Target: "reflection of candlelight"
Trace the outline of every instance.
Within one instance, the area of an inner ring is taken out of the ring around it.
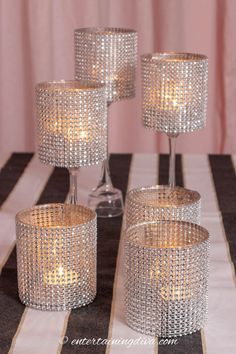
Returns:
[[[78,135],[79,139],[86,141],[89,141],[89,136],[87,131],[80,131],[75,133]]]
[[[192,88],[191,84],[188,85],[187,90],[182,81],[179,82],[174,80],[167,79],[165,83],[157,86],[153,84],[153,88],[152,86],[147,89],[149,92],[149,102],[150,106],[158,110],[163,111],[175,111],[175,112],[183,110],[191,103],[192,99]]]
[[[105,83],[107,84],[105,85],[109,85],[112,87],[112,91],[113,95],[117,95],[117,90],[127,81],[127,77],[126,72],[119,72],[119,73],[115,70],[109,71],[107,67],[106,69],[107,64],[105,63],[104,65],[94,64],[91,67],[91,76],[93,80],[98,81]]]
[[[73,129],[72,131],[69,127],[66,132],[66,134],[64,134],[65,138],[70,142],[84,142],[86,143],[91,141],[91,137],[89,135],[88,131],[84,130],[79,130]]]
[[[50,271],[44,275],[44,283],[50,285],[65,285],[74,284],[78,282],[78,275],[75,271],[71,270],[69,270],[69,271],[65,269],[60,265],[56,270],[52,271]]]
[[[63,249],[62,240],[58,239],[53,242],[52,256],[48,260],[48,266],[52,266],[51,270],[44,274],[44,283],[48,285],[66,285],[73,284],[77,283],[78,279],[78,274],[74,271],[63,268],[62,263],[62,255]]]
[[[111,66],[109,62],[105,61],[106,62],[95,63],[91,65],[89,75],[92,80],[102,82],[100,83],[106,84],[107,96],[107,102],[111,103],[116,98],[120,98],[125,97],[130,90],[130,86],[129,79],[127,73],[130,70],[125,67],[121,68],[115,66]]]
[[[160,274],[160,272],[158,268],[158,260],[157,258],[156,263],[154,267],[151,267],[150,274],[150,278],[151,282],[156,282],[156,283],[158,282],[158,278]]]
[[[72,127],[63,125],[63,118],[62,120],[59,116],[58,119],[53,125],[53,129],[51,129],[51,125],[48,126],[48,131],[51,131],[54,136],[61,136],[69,142],[73,143],[78,142],[91,142],[91,134],[89,134],[88,127]]]
[[[97,77],[100,73],[101,70],[99,70],[99,65],[94,64],[91,66],[92,70],[92,75],[93,77]]]
[[[161,297],[166,301],[177,301],[186,300],[191,298],[193,294],[192,293],[192,289],[186,284],[182,285],[170,287],[171,286],[165,286],[161,288]]]
[[[147,205],[150,206],[160,208],[174,208],[178,206],[178,202],[177,200],[172,202],[172,203],[171,205],[171,201],[166,200],[162,199],[158,200],[151,200],[147,202]]]
[[[104,65],[94,64],[91,67],[91,77],[95,80],[99,81],[104,80],[107,82],[114,83],[120,81],[122,78],[120,74],[118,75],[116,71],[114,71],[114,69],[111,71],[107,70],[109,69],[104,66],[108,65],[105,63]]]
[[[193,292],[192,285],[187,282],[186,276],[182,279],[181,284],[177,277],[178,272],[176,268],[177,264],[175,268],[171,270],[174,266],[172,263],[172,267],[168,261],[164,268],[160,272],[158,262],[159,264],[158,257],[153,266],[151,266],[150,274],[150,278],[151,284],[158,287],[161,286],[160,293],[163,300],[168,301],[179,301],[189,299],[193,296]],[[174,261],[173,257],[171,261]],[[171,282],[171,285],[168,284]]]

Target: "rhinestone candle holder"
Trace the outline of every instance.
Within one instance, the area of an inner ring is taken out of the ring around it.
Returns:
[[[94,28],[84,28],[76,29],[74,33],[75,47],[75,76],[77,80],[90,80],[100,82],[106,85],[107,102],[110,103],[117,101],[134,97],[135,93],[135,77],[137,54],[137,31],[121,28],[102,28],[96,27]]]
[[[164,132],[169,136],[170,152],[170,178],[169,185],[175,186],[175,138],[181,133],[193,132],[205,127],[206,121],[207,97],[208,71],[208,60],[205,55],[189,53],[169,52],[165,53],[159,53],[143,55],[141,59],[142,75],[142,117],[144,126],[160,132]]]
[[[186,335],[201,329],[205,325],[207,313],[209,258],[209,234],[205,229],[198,225],[180,221],[164,221],[160,222],[145,223],[134,226],[126,230],[125,239],[125,311],[127,324],[136,331],[152,336],[171,337]]]
[[[113,102],[134,97],[135,93],[135,76],[137,56],[137,31],[121,28],[93,28],[81,28],[75,30],[75,76],[77,80],[94,80],[106,85],[107,102],[108,106]],[[113,187],[110,175],[109,166],[109,161],[105,160],[102,167],[101,176],[97,186],[90,194],[88,202],[91,207],[96,210],[98,217],[113,217],[121,215],[123,211],[123,200],[121,191]]]
[[[168,220],[177,221],[185,221],[200,224],[201,200],[200,194],[198,192],[180,187],[171,188],[167,186],[156,185],[158,186],[143,187],[131,190],[128,192],[126,200],[126,211],[125,215],[126,219],[126,228],[143,222],[145,222]]]
[[[37,120],[38,130],[38,149],[40,161],[44,163],[59,167],[65,167],[69,169],[71,185],[69,197],[69,202],[73,203],[77,203],[77,195],[76,172],[79,167],[97,164],[105,159],[107,155],[107,111],[105,87],[103,85],[86,81],[60,81],[58,82],[47,82],[39,83],[36,87]]]
[[[97,237],[96,214],[90,209],[79,205],[65,204],[49,204],[34,207],[19,212],[16,216],[17,254],[18,287],[20,300],[27,306],[42,310],[68,310],[89,304],[96,297],[96,247]]]

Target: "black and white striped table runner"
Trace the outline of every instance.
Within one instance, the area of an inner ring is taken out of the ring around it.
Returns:
[[[201,332],[179,338],[177,345],[165,345],[162,338],[154,339],[140,334],[127,327],[124,321],[123,306],[123,275],[122,218],[98,221],[98,292],[95,301],[89,306],[68,312],[44,312],[26,308],[18,301],[15,244],[15,226],[14,217],[16,212],[35,203],[61,202],[65,200],[68,189],[68,174],[66,170],[42,165],[33,154],[13,154],[0,157],[0,207],[0,271],[0,353],[34,354],[75,353],[141,353],[212,354],[223,353],[232,354],[236,352],[236,342],[234,336],[236,325],[236,284],[235,280],[236,260],[236,157],[227,155],[178,155],[176,165],[177,184],[198,190],[202,197],[202,224],[211,232],[211,261],[208,326]],[[167,184],[168,174],[168,155],[123,154],[125,155],[111,155],[111,170],[114,183],[125,194],[128,189],[144,185]],[[79,188],[79,196],[82,203],[86,202],[88,191],[96,184],[99,173],[99,167],[82,168],[78,178]],[[88,345],[85,339],[93,342]],[[99,344],[93,344],[100,338]]]

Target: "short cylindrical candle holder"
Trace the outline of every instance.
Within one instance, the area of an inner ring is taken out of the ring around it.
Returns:
[[[130,190],[127,195],[126,202],[126,211],[125,215],[126,221],[126,228],[143,222],[160,221],[162,220],[183,221],[191,222],[196,224],[200,224],[201,202],[201,197],[198,192],[180,187],[171,188],[163,185],[157,185],[155,186],[143,187]]]
[[[126,230],[125,239],[125,311],[127,324],[136,331],[154,336],[171,337],[186,335],[201,329],[205,325],[207,313],[209,259],[209,236],[208,231],[196,224],[178,221],[163,221],[136,225]]]
[[[86,305],[93,301],[96,295],[96,259],[97,231],[96,216],[95,212],[90,209],[80,205],[64,204],[47,204],[33,207],[19,212],[16,216],[17,258],[18,283],[19,297],[23,304],[30,307],[42,310],[68,310]]]

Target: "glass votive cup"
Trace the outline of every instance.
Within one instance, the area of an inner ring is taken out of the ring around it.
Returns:
[[[45,205],[41,205],[20,211],[16,216],[17,258],[17,267],[19,298],[24,305],[41,310],[68,310],[86,305],[93,301],[96,295],[96,268],[97,246],[97,220],[96,213],[90,209],[81,205],[63,204],[49,204]]]
[[[138,224],[126,230],[124,243],[125,251],[125,315],[127,324],[136,331],[152,336],[175,337],[189,334],[201,329],[206,322],[207,314],[209,259],[209,233],[199,225],[181,221],[164,221]]]
[[[125,212],[126,228],[143,222],[147,222],[163,220],[177,220],[191,222],[196,224],[200,224],[201,202],[201,197],[199,193],[182,187],[171,187],[163,185],[157,185],[153,186],[143,187],[130,190],[127,195],[126,200],[126,210]]]

